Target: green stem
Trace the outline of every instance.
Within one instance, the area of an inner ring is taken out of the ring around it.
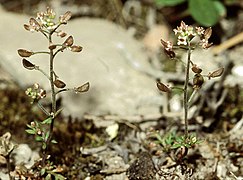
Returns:
[[[186,74],[184,86],[184,113],[185,129],[185,136],[186,140],[188,136],[188,92],[189,76],[190,65],[191,59],[190,61],[191,57],[191,51],[190,42],[188,42],[188,54],[187,59]]]
[[[46,141],[46,147],[47,148],[43,149],[42,166],[44,167],[47,156],[46,152],[48,147],[49,147],[53,134],[54,122],[56,111],[56,94],[54,84],[55,77],[54,66],[54,53],[52,49],[51,48],[49,53],[50,55],[50,62],[49,66],[50,66],[49,70],[50,75],[49,79],[51,88],[51,101],[52,107],[51,111],[52,119],[49,130],[49,134],[50,133]],[[49,44],[53,43],[52,42],[52,34],[54,33],[50,33],[48,38],[49,40]]]

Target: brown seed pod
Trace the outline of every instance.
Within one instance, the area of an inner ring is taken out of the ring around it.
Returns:
[[[72,46],[71,47],[71,51],[74,52],[81,52],[83,48],[80,46],[74,45]]]
[[[57,79],[53,82],[54,84],[57,88],[63,88],[67,85],[62,81]]]
[[[212,28],[210,27],[206,29],[204,33],[204,38],[207,40],[211,37],[212,33]]]
[[[27,69],[30,70],[34,70],[36,66],[27,60],[25,59],[23,59],[22,62],[23,66]]]
[[[74,37],[70,36],[64,41],[63,45],[68,46],[72,46],[73,44],[74,39],[72,38]]]
[[[18,54],[22,57],[29,57],[34,54],[33,53],[33,52],[23,49],[18,49]]]
[[[208,74],[208,78],[210,79],[211,78],[219,77],[223,74],[224,70],[223,66],[222,68],[220,68],[211,73]]]
[[[169,87],[158,81],[157,82],[157,87],[160,91],[165,92],[170,92],[171,90]]]
[[[203,83],[204,83],[204,79],[202,75],[198,73],[194,75],[193,82],[193,88],[196,89],[200,89]]]
[[[75,86],[74,90],[76,93],[80,93],[87,92],[89,90],[90,86],[89,82],[88,82],[76,88]]]
[[[59,21],[64,24],[66,24],[69,19],[71,18],[72,14],[70,11],[67,11],[64,15],[60,16]]]
[[[193,69],[191,70],[195,73],[201,73],[202,71],[202,69],[197,66],[198,65],[193,64],[191,69]]]

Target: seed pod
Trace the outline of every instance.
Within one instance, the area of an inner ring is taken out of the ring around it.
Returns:
[[[36,19],[32,18],[30,18],[29,23],[32,27],[33,26],[36,31],[38,31],[41,27],[39,23],[38,23]]]
[[[89,82],[88,82],[76,88],[75,86],[74,90],[76,93],[80,93],[87,92],[89,90],[90,86]]]
[[[74,41],[72,36],[70,36],[64,41],[63,45],[68,46],[72,46],[73,45],[73,41]]]
[[[200,89],[203,83],[204,83],[204,79],[202,75],[198,73],[194,75],[193,82],[193,88],[196,89]]]
[[[31,29],[29,25],[25,24],[24,25],[25,30],[30,31]]]
[[[27,60],[25,59],[23,59],[22,62],[23,65],[26,69],[31,70],[35,69],[36,66]]]
[[[211,37],[212,33],[212,28],[210,27],[206,29],[204,33],[204,38],[207,40]]]
[[[158,81],[157,82],[157,87],[160,91],[165,92],[170,92],[171,90],[169,87]]]
[[[59,20],[60,22],[61,23],[66,24],[69,19],[70,19],[72,15],[70,11],[67,11],[64,15],[60,16]]]
[[[176,161],[180,161],[186,156],[188,152],[188,148],[186,146],[182,146],[178,148],[175,153],[175,157]]]
[[[81,52],[83,48],[80,46],[74,45],[72,46],[71,47],[71,51],[74,52]]]
[[[213,72],[208,74],[208,78],[210,79],[211,78],[219,77],[223,74],[224,70],[224,68],[220,68],[218,69]]]
[[[68,34],[66,33],[65,32],[61,30],[61,32],[60,30],[57,34],[57,36],[60,36],[62,38],[66,36]]]
[[[194,73],[201,73],[202,71],[202,69],[197,66],[198,65],[193,64],[192,68],[191,68]]]
[[[67,85],[62,81],[57,79],[58,80],[56,80],[53,82],[56,87],[59,88],[63,88]]]
[[[56,45],[55,44],[51,44],[49,47],[50,50],[52,50],[56,48]]]
[[[33,52],[23,49],[18,49],[18,54],[22,57],[29,57],[34,54],[33,53]]]

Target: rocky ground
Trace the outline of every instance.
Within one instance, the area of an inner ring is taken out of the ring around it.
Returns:
[[[36,162],[41,156],[40,146],[33,137],[25,132],[26,125],[35,120],[44,120],[46,115],[36,106],[31,105],[29,99],[25,94],[26,88],[38,81],[44,89],[48,89],[49,83],[37,72],[30,72],[22,67],[21,60],[17,53],[17,49],[22,48],[33,50],[46,48],[46,42],[36,33],[32,34],[24,30],[23,24],[39,10],[43,10],[48,2],[60,15],[68,10],[73,12],[73,17],[64,30],[74,36],[74,41],[83,47],[83,51],[79,55],[64,52],[58,56],[55,67],[58,74],[70,87],[85,83],[89,81],[91,85],[90,91],[81,95],[66,93],[58,98],[58,106],[63,107],[63,111],[57,119],[54,130],[54,137],[58,143],[51,146],[48,153],[51,154],[50,160],[56,165],[56,171],[68,179],[101,179],[112,180],[129,179],[133,180],[140,179],[243,179],[243,124],[242,109],[243,99],[242,71],[243,40],[239,24],[242,20],[243,8],[238,3],[234,7],[228,6],[229,10],[237,12],[224,17],[213,29],[212,39],[214,47],[206,51],[199,50],[193,52],[192,60],[206,72],[210,72],[220,67],[225,67],[224,75],[214,81],[207,81],[196,96],[189,112],[189,132],[195,134],[202,142],[190,148],[185,158],[178,160],[178,150],[166,150],[162,143],[171,131],[181,135],[184,131],[182,95],[178,93],[171,94],[169,98],[157,90],[156,80],[169,82],[179,86],[183,84],[184,68],[180,63],[168,60],[162,50],[160,39],[171,39],[173,30],[182,20],[195,23],[190,17],[173,16],[178,9],[173,7],[159,9],[150,1],[118,1],[49,1],[44,2],[22,0],[24,1],[0,1],[2,5],[0,9],[0,79],[0,129],[1,141],[7,137],[6,132],[11,132],[11,142],[17,145],[10,157],[10,171],[13,176],[34,179],[33,173]],[[0,179],[8,179],[6,158],[0,157]],[[33,58],[34,63],[45,69],[47,65],[43,56]],[[162,139],[156,146],[157,139],[150,135],[152,131],[158,133]],[[46,109],[51,108],[48,99],[43,102]],[[238,40],[231,43],[227,40],[235,36]]]

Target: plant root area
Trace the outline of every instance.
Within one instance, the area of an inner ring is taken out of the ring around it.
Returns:
[[[53,162],[60,171],[61,174],[68,179],[156,179],[233,179],[237,177],[241,177],[243,173],[243,158],[242,119],[231,120],[230,114],[236,113],[241,104],[236,105],[234,112],[227,112],[230,99],[226,99],[217,112],[215,118],[209,122],[200,124],[193,119],[190,120],[190,131],[197,133],[197,137],[204,141],[190,148],[188,154],[179,161],[176,160],[176,150],[165,151],[162,145],[155,144],[156,139],[148,138],[148,133],[152,129],[161,134],[162,139],[165,134],[174,129],[178,134],[183,133],[183,127],[179,119],[175,119],[162,116],[156,119],[142,119],[135,122],[130,122],[129,119],[123,119],[115,118],[114,123],[118,124],[118,129],[117,134],[112,140],[104,127],[97,128],[94,122],[95,117],[76,119],[69,117],[58,116],[55,123],[54,138],[58,143],[52,144],[47,153],[51,155],[49,160]],[[31,121],[45,118],[45,115],[36,107],[31,105],[29,100],[22,89],[12,85],[0,90],[0,133],[10,132],[12,136],[12,141],[16,144],[27,144],[32,150],[41,154],[40,145],[34,140],[33,136],[29,135],[25,132],[26,127]],[[10,158],[11,167],[11,171],[26,177],[33,172],[34,165],[24,172],[16,168],[20,166],[16,164],[15,149]],[[6,162],[1,158],[0,164],[1,172],[7,172]],[[218,116],[221,109],[225,109],[227,113],[224,118]],[[96,118],[107,120],[107,116],[101,116]],[[206,107],[201,111],[206,111]],[[108,120],[112,120],[112,115]],[[232,93],[235,89],[231,89]]]

